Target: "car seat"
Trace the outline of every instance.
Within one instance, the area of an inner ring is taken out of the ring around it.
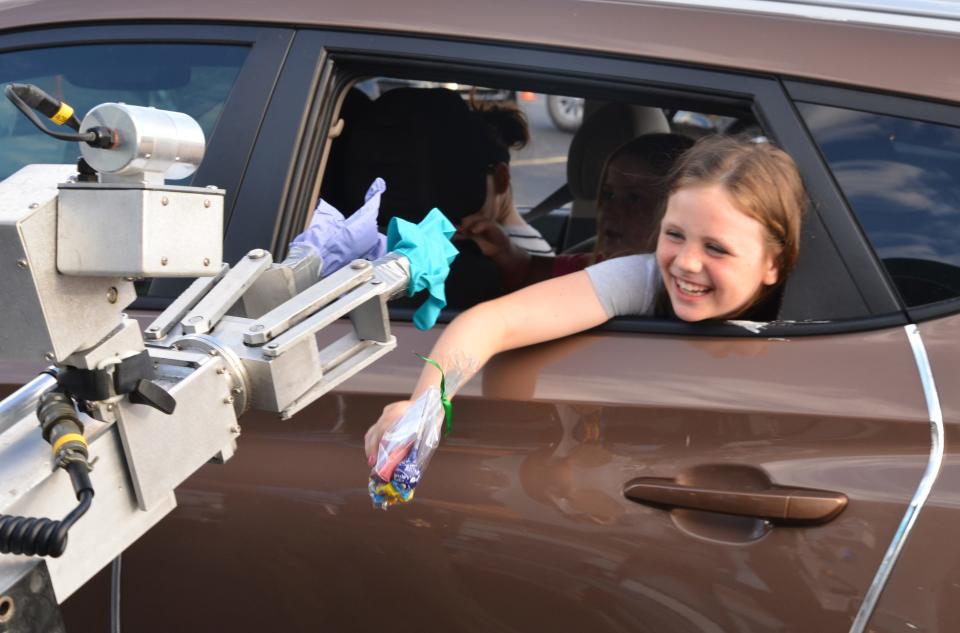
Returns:
[[[571,140],[567,162],[567,183],[526,214],[527,222],[533,222],[572,200],[572,210],[564,230],[561,251],[583,242],[596,234],[596,202],[600,177],[607,158],[621,145],[643,134],[658,132],[670,132],[669,123],[662,109],[617,102],[606,103],[587,99],[584,105],[584,120]]]
[[[562,246],[570,247],[596,235],[596,204],[601,175],[607,159],[618,147],[640,135],[657,132],[670,133],[670,127],[666,117],[661,109],[620,103],[597,104],[588,100],[585,104],[585,120],[572,139],[567,161],[567,180],[573,203]]]
[[[384,222],[394,215],[416,223],[433,207],[439,208],[455,223],[483,206],[486,193],[486,158],[477,152],[468,150],[482,144],[482,131],[474,121],[468,107],[458,93],[444,89],[398,88],[386,92],[373,102],[360,127],[355,130],[347,145],[347,163],[350,167],[344,181],[353,209],[362,204],[364,192],[375,177],[383,177],[387,185],[382,204]]]
[[[388,186],[381,200],[380,222],[383,232],[392,216],[417,223],[434,207],[439,208],[454,224],[458,224],[462,218],[479,210],[485,201],[488,157],[476,149],[486,144],[482,125],[458,93],[447,89],[404,88],[390,89],[374,101],[346,144],[344,182],[346,203],[343,208],[347,214],[361,205],[365,191],[374,178],[382,177]],[[450,307],[461,308],[504,294],[499,272],[469,239],[455,243],[460,253],[453,265],[447,281],[447,300]]]

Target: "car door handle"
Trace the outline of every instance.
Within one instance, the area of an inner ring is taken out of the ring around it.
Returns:
[[[824,523],[833,519],[847,506],[848,498],[844,494],[830,491],[774,486],[758,490],[727,490],[680,484],[670,479],[654,478],[637,478],[626,483],[623,494],[631,501],[671,509],[679,508],[697,510],[763,519],[779,524],[810,525]]]

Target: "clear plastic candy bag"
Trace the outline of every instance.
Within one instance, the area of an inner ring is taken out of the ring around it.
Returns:
[[[380,439],[376,462],[369,476],[368,491],[374,506],[385,510],[393,505],[410,501],[425,469],[439,444],[444,421],[449,432],[452,419],[452,408],[449,400],[466,379],[470,378],[475,363],[461,354],[452,358],[447,371],[442,376],[440,388],[432,386],[413,402],[403,415]],[[431,359],[421,356],[423,360],[439,368]]]

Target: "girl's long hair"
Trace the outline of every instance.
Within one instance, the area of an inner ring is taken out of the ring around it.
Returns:
[[[777,317],[783,284],[795,266],[799,253],[801,223],[806,201],[805,190],[795,163],[787,153],[768,142],[741,137],[713,135],[702,138],[680,157],[669,177],[668,196],[686,187],[721,185],[741,212],[760,223],[765,228],[766,246],[773,255],[778,273],[777,283],[771,286],[762,286],[756,297],[736,318],[750,317],[759,320],[771,320]],[[656,314],[661,317],[674,314],[664,288],[658,295]]]

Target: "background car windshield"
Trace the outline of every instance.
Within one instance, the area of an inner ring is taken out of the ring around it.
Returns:
[[[249,50],[244,46],[171,44],[104,44],[24,50],[0,54],[0,83],[32,83],[72,106],[81,120],[89,109],[103,102],[117,102],[183,112],[198,120],[208,142],[233,84]],[[0,156],[0,179],[4,179],[24,166],[33,163],[74,163],[79,155],[77,144],[54,139],[43,134],[5,98],[0,100],[0,139],[5,149]],[[46,121],[48,128],[56,127],[52,122]]]

